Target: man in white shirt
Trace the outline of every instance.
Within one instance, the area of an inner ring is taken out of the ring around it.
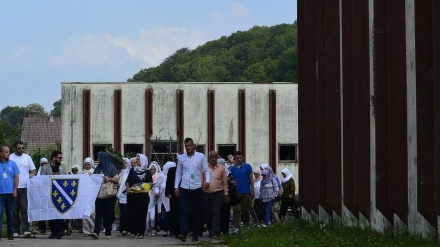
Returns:
[[[176,197],[180,197],[180,230],[181,234],[178,235],[178,238],[185,243],[188,232],[188,224],[191,218],[193,234],[192,237],[192,241],[194,242],[198,241],[198,237],[201,232],[201,226],[200,222],[201,216],[201,204],[202,188],[209,189],[210,173],[205,155],[195,151],[195,146],[193,140],[190,138],[186,138],[184,142],[186,153],[179,156],[174,187]],[[205,173],[206,180],[202,181],[202,173]]]
[[[36,168],[30,156],[24,153],[24,144],[21,140],[17,140],[14,144],[14,153],[10,155],[10,160],[15,161],[20,171],[19,178],[19,183],[17,192],[17,196],[14,203],[14,237],[21,237],[21,229],[24,234],[24,237],[31,237],[31,233],[29,228],[28,215],[27,185],[28,180],[33,177],[36,173]]]

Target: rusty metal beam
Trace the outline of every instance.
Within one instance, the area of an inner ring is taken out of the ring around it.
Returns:
[[[440,1],[432,0],[432,21],[433,43],[438,45],[433,45],[433,73],[434,94],[435,92],[434,101],[434,147],[435,145],[434,152],[435,176],[435,208],[437,215],[440,215],[440,44],[440,23]]]
[[[376,208],[391,222],[393,222],[393,214],[390,203],[390,159],[389,147],[390,143],[389,130],[389,111],[388,94],[389,90],[388,79],[389,75],[388,69],[388,29],[387,22],[389,17],[387,11],[387,0],[375,0],[374,3],[374,60],[374,100],[375,122],[376,136],[375,135],[376,144]]]
[[[408,170],[407,131],[407,83],[406,60],[406,29],[405,2],[400,0],[387,0],[387,16],[388,34],[387,38],[388,56],[390,62],[387,67],[389,77],[388,78],[389,126],[388,132],[389,134],[389,150],[390,186],[390,203],[395,215],[397,215],[404,223],[408,224]]]
[[[116,89],[118,90],[114,90],[114,149],[119,152],[121,152],[122,134],[121,128],[122,122],[122,93],[121,89]]]
[[[184,153],[184,91],[182,90],[176,90],[176,118],[177,124],[176,122],[177,132],[177,136],[179,153]]]
[[[239,140],[238,147],[239,145],[239,150],[243,152],[243,156],[245,159],[246,155],[246,105],[245,98],[246,100],[245,90],[241,88],[238,92],[238,132]]]
[[[366,219],[370,219],[370,186],[365,186],[370,183],[370,140],[370,54],[369,5],[369,0],[357,0],[352,2],[352,15],[353,59],[354,62],[353,67],[353,94],[352,98],[353,134],[353,158],[354,180],[355,207]]]
[[[153,90],[151,89],[146,89],[145,92],[145,154],[151,161],[151,149],[150,145],[151,139],[153,132]]]
[[[269,164],[273,170],[276,175],[277,171],[276,169],[277,165],[277,139],[276,132],[277,134],[276,121],[276,112],[277,108],[276,99],[276,90],[269,90],[269,144]]]
[[[91,143],[90,137],[91,129],[91,125],[90,127],[91,121],[91,91],[89,90],[83,90],[83,158],[88,157],[90,157]]]
[[[325,187],[320,189],[327,189],[327,203],[333,211],[340,216],[342,216],[342,205],[341,156],[341,85],[340,40],[340,15],[339,0],[325,0],[325,60],[323,61],[326,65],[325,70],[326,100],[325,104],[326,110],[326,115],[320,117],[326,118],[326,151],[325,156],[327,171],[327,183]]]
[[[208,102],[207,116],[208,132],[208,143],[207,141],[208,148],[208,152],[215,150],[215,91],[213,90],[208,90],[207,94]]]

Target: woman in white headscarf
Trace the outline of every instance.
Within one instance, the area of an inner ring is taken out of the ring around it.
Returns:
[[[88,157],[86,159],[85,157],[83,164],[83,168],[81,172],[83,174],[89,174],[89,175],[93,174],[94,170],[93,168],[94,162],[92,158]]]
[[[90,236],[94,229],[95,223],[94,225],[96,213],[95,212],[95,207],[91,212],[90,216],[82,219],[82,230],[84,234],[83,236],[85,237]],[[83,164],[83,168],[81,172],[83,174],[89,174],[89,175],[93,174],[94,168],[93,170],[92,166],[94,163],[93,159],[89,157],[88,157],[84,159]]]
[[[150,196],[150,201],[148,206],[148,210],[146,222],[147,234],[149,236],[154,236],[157,234],[155,229],[156,215],[156,206],[155,202],[159,197],[159,190],[158,183],[156,183],[160,175],[161,171],[159,164],[155,161],[152,161],[148,169],[150,170],[152,177],[154,185],[153,188],[149,194]]]
[[[275,203],[275,198],[278,194],[279,189],[275,180],[275,179],[269,172],[266,167],[266,169],[261,171],[261,176],[262,176],[260,188],[260,197],[259,195],[260,200],[264,203],[265,212],[262,227],[266,227],[269,224],[270,220],[270,215],[271,217],[273,207]]]
[[[169,198],[165,196],[166,183],[168,172],[168,170],[172,167],[176,167],[176,163],[171,161],[169,161],[163,166],[163,170],[156,181],[156,185],[159,189],[159,196],[157,201],[157,205],[159,220],[160,229],[164,231],[163,234],[164,238],[168,236],[169,225],[168,220],[168,215],[170,211],[170,200]]]
[[[119,221],[119,232],[124,236],[128,235],[128,213],[127,196],[126,183],[130,169],[131,169],[131,163],[130,159],[126,158],[124,158],[124,166],[125,168],[120,171],[119,178],[120,176],[119,183],[119,187],[116,196],[118,200],[120,212]]]
[[[290,207],[293,212],[295,212],[295,191],[296,189],[294,180],[290,171],[286,168],[284,168],[281,173],[283,177],[282,181],[282,185],[284,193],[281,196],[281,204],[280,211],[278,215],[280,220],[284,220],[285,217],[287,213],[288,208]]]
[[[129,172],[125,185],[128,190],[127,200],[128,210],[128,222],[129,230],[131,234],[131,238],[137,237],[140,238],[144,238],[145,229],[148,206],[150,198],[148,193],[134,193],[129,189],[136,184],[143,183],[151,183],[153,182],[150,171],[146,167],[148,160],[146,156],[142,154],[137,154],[136,159],[136,166],[132,167]]]
[[[42,159],[41,157],[39,164],[40,164],[37,174],[37,176],[41,174],[40,173],[42,168],[43,167],[48,164],[48,159],[43,157]]]

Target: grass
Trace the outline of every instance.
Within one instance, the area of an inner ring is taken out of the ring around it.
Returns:
[[[222,237],[226,245],[232,247],[237,246],[244,247],[248,246],[250,247],[287,246],[291,247],[300,246],[363,246],[409,246],[413,247],[422,246],[440,246],[440,244],[428,239],[420,239],[413,236],[404,235],[396,236],[381,234],[368,229],[364,229],[352,227],[346,227],[331,223],[314,222],[302,220],[295,220],[284,223],[280,223],[266,228],[259,228],[246,230],[239,234],[231,235]]]

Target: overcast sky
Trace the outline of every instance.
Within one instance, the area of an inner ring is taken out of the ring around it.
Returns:
[[[52,110],[54,102],[61,98],[61,82],[124,82],[143,68],[157,66],[167,57],[179,49],[185,47],[192,49],[208,41],[232,34],[237,31],[245,31],[255,26],[270,26],[283,23],[293,23],[297,17],[296,0],[241,0],[237,1],[223,0],[131,0],[127,1],[115,0],[80,0],[70,1],[48,0],[0,0],[0,110],[8,106],[26,106],[32,103],[39,103],[48,111]]]

